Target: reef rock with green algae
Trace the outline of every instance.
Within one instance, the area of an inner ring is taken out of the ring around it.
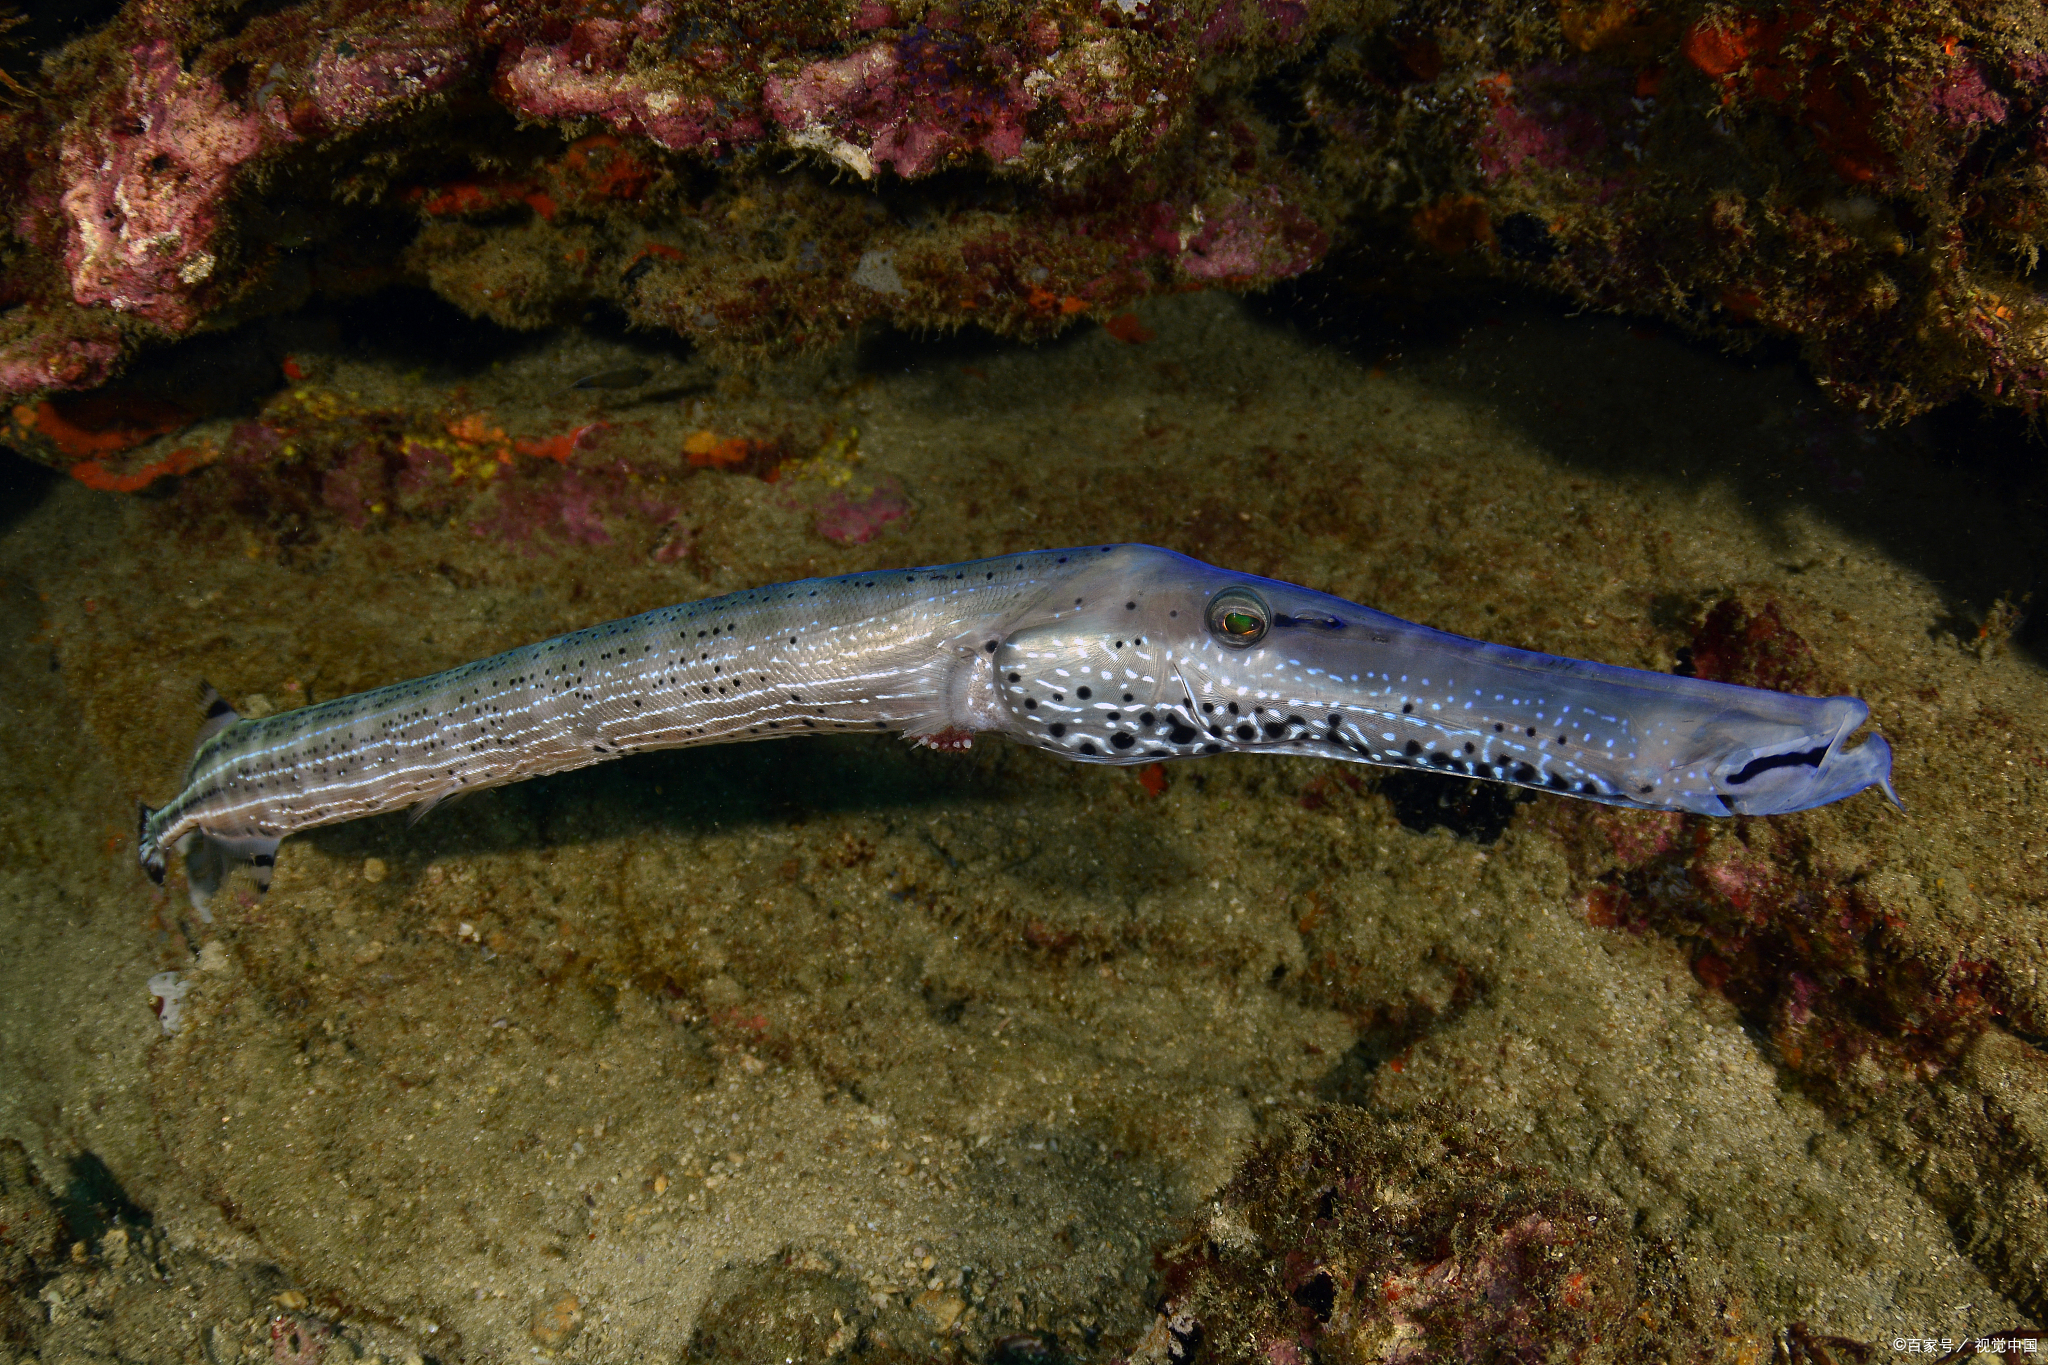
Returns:
[[[1787,336],[1842,399],[1900,416],[1969,392],[2032,410],[2048,390],[2048,315],[2029,280],[2048,203],[2048,21],[2022,5],[1727,4],[1690,0],[1406,0],[1149,0],[808,5],[308,3],[260,7],[136,0],[106,27],[51,56],[30,97],[0,111],[0,391],[17,400],[15,440],[64,464],[32,419],[38,395],[101,385],[148,344],[400,279],[424,282],[465,309],[515,327],[546,326],[599,299],[732,362],[824,343],[865,319],[1038,336],[1166,289],[1263,286],[1313,269],[1333,245],[1418,247],[1463,269],[1533,281],[1592,305],[1657,315],[1733,344]]]

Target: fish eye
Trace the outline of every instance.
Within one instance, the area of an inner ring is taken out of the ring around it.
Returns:
[[[1224,645],[1236,648],[1245,648],[1257,643],[1266,633],[1272,618],[1271,611],[1259,595],[1249,588],[1234,587],[1222,590],[1211,598],[1206,610],[1207,625]]]

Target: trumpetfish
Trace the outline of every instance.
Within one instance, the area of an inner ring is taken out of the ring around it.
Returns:
[[[1846,748],[1870,709],[1854,696],[1808,697],[1542,654],[1450,634],[1304,587],[1219,568],[1159,547],[1119,543],[763,586],[600,624],[432,675],[251,720],[214,695],[181,791],[160,808],[140,807],[139,860],[160,885],[169,849],[184,854],[191,901],[202,913],[232,863],[247,862],[266,889],[280,841],[295,832],[410,807],[417,817],[449,797],[649,750],[844,731],[887,731],[939,748],[964,748],[975,734],[993,733],[1082,762],[1129,765],[1226,753],[1293,754],[1453,773],[1615,805],[1718,816],[1781,814],[1831,803],[1876,785],[1894,802],[1890,748],[1879,733]]]

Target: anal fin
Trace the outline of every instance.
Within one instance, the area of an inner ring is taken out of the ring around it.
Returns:
[[[213,919],[208,904],[221,885],[226,873],[226,860],[220,845],[202,833],[190,841],[185,851],[185,869],[188,893],[192,906],[203,922],[211,923]]]
[[[409,808],[407,816],[407,827],[416,825],[435,809],[451,805],[461,800],[476,789],[462,784],[459,780],[454,780],[421,798]]]
[[[184,849],[189,898],[199,918],[206,923],[214,922],[208,903],[219,890],[235,863],[249,864],[259,894],[267,892],[273,877],[278,838],[255,835],[222,839],[199,830],[189,837]]]

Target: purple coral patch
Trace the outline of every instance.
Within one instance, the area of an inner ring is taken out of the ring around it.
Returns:
[[[1605,148],[1607,137],[1596,114],[1581,108],[1552,107],[1545,118],[1510,100],[1497,103],[1479,138],[1480,169],[1491,183],[1531,167],[1554,169],[1591,158]]]
[[[519,544],[532,553],[538,548],[535,536],[544,532],[552,538],[574,544],[602,545],[612,543],[597,502],[600,490],[588,484],[572,469],[548,483],[506,480],[497,486],[498,507],[494,515],[471,527],[478,536]]]
[[[323,504],[338,515],[354,530],[363,530],[382,490],[383,476],[383,461],[376,449],[366,442],[350,448],[341,462],[324,474],[321,485],[321,497]]]
[[[893,479],[884,479],[869,496],[859,501],[850,500],[843,492],[833,492],[818,510],[814,525],[819,534],[837,543],[847,545],[863,545],[875,539],[889,523],[907,518],[912,508],[899,482]]]
[[[2005,121],[2008,112],[2006,101],[1988,86],[1980,66],[1974,62],[1966,62],[1937,85],[1929,96],[1929,107],[1951,128],[1964,128],[1981,123],[1999,124]]]
[[[122,351],[116,342],[96,340],[66,340],[60,336],[41,336],[13,343],[0,349],[0,394],[13,395],[45,389],[82,389],[98,386],[111,378]]]
[[[1307,272],[1321,259],[1328,246],[1328,236],[1300,210],[1284,201],[1276,190],[1269,189],[1259,198],[1239,197],[1227,202],[1200,232],[1189,238],[1176,260],[1179,270],[1194,280],[1217,281],[1235,278],[1287,278]]]
[[[884,165],[908,179],[936,169],[955,156],[979,150],[1000,163],[1021,154],[1025,140],[1024,119],[1039,103],[1019,81],[1020,55],[1001,44],[971,45],[921,28],[896,43],[874,43],[843,58],[811,63],[792,78],[770,77],[763,98],[772,116],[802,144],[818,147],[867,175]]]

